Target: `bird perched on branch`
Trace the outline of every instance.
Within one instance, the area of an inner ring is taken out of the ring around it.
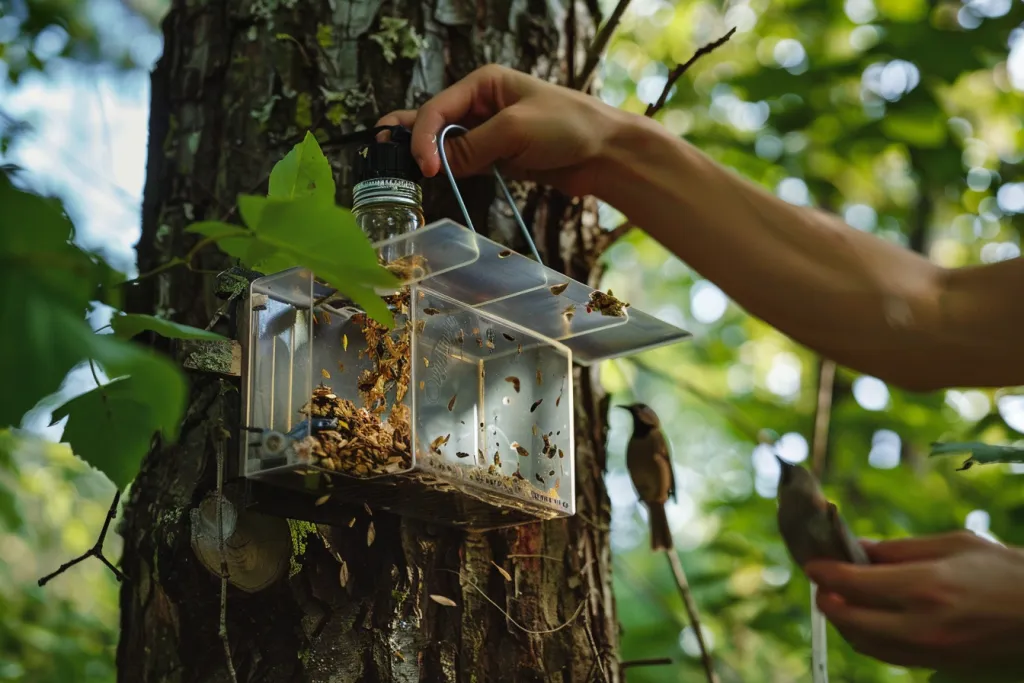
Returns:
[[[673,542],[664,506],[670,496],[675,500],[675,483],[668,443],[661,430],[658,415],[643,402],[620,407],[630,412],[633,420],[633,431],[627,449],[627,468],[639,498],[647,507],[649,515],[651,543],[652,550],[673,549]]]
[[[867,565],[870,561],[865,551],[840,516],[836,506],[826,499],[814,475],[805,468],[789,463],[776,456],[781,466],[781,472],[778,489],[778,504],[777,519],[780,533],[792,557],[800,567],[813,559],[829,559]]]

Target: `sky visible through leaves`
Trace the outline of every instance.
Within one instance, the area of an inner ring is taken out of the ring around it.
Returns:
[[[688,2],[633,0],[603,64],[601,98],[639,113],[660,94],[670,68],[734,26],[738,32],[727,45],[699,62],[680,81],[658,120],[725,164],[789,201],[834,210],[853,226],[923,251],[936,262],[952,267],[1019,257],[1024,206],[1024,98],[1024,4],[1014,0],[933,3],[919,0]],[[807,581],[794,571],[774,528],[774,498],[778,464],[756,433],[773,430],[781,456],[796,463],[808,459],[819,359],[734,306],[717,288],[636,230],[608,251],[605,286],[633,305],[694,332],[692,342],[604,364],[601,376],[615,403],[645,400],[660,414],[674,451],[679,501],[668,506],[669,518],[724,681],[788,682],[807,678],[809,638]],[[132,3],[134,12],[114,0],[49,4],[29,22],[0,16],[0,163],[17,164],[34,190],[61,195],[76,227],[78,243],[132,277],[147,139],[148,70],[160,52],[159,3]],[[1024,544],[1021,466],[997,464],[955,472],[967,455],[929,458],[929,444],[942,440],[1024,445],[1024,393],[1017,389],[912,394],[841,368],[837,376],[826,488],[858,535],[881,538],[970,528],[1007,543]],[[100,564],[89,561],[40,590],[34,580],[94,543],[114,486],[72,456],[66,447],[36,443],[0,451],[0,680],[112,681],[118,622],[115,580]],[[612,540],[623,659],[672,656],[683,666],[631,670],[630,683],[701,680],[696,645],[664,559],[647,552],[646,522],[623,466],[629,416],[612,410],[607,481],[613,505]],[[891,667],[857,656],[831,631],[830,673],[834,681],[924,681],[928,675]],[[62,427],[48,428],[53,407],[40,406],[23,425],[56,441]],[[61,388],[65,400],[94,386],[88,368],[74,371]],[[110,311],[98,307],[88,320],[94,330],[110,322]],[[110,533],[106,552],[116,558],[121,539]],[[606,206],[601,221],[612,227],[620,218]],[[64,30],[52,27],[55,16],[69,17]]]

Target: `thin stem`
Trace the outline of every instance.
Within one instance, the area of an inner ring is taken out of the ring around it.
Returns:
[[[227,587],[229,571],[226,560],[223,515],[224,448],[222,441],[217,441],[217,508],[218,546],[221,564],[220,568],[221,572],[219,627],[218,633],[221,640],[225,655],[226,664],[231,681],[237,683],[237,676],[232,658],[226,623]]]
[[[674,550],[669,549],[666,553],[689,619],[691,627],[695,634],[700,652],[702,663],[708,683],[720,683],[714,669],[712,659],[703,635],[699,613],[684,570],[677,554]]]
[[[761,442],[760,430],[755,423],[727,400],[713,395],[682,378],[674,376],[663,370],[650,365],[635,358],[630,358],[629,361],[649,373],[665,380],[693,395],[702,401],[716,408],[739,431],[756,443]]]
[[[812,455],[811,464],[813,473],[819,481],[823,478],[825,471],[828,442],[833,402],[835,378],[837,366],[834,361],[822,358],[819,363],[818,392],[812,440]]]
[[[661,658],[654,658],[630,660],[625,661],[620,663],[620,669],[624,669],[637,667],[669,665],[673,663],[673,659],[666,657]]]
[[[698,49],[689,60],[673,69],[670,73],[662,92],[655,103],[649,106],[645,112],[645,116],[652,117],[664,107],[671,91],[675,84],[698,59],[720,47],[730,39],[737,29],[733,27],[725,35],[717,40],[707,44]]]
[[[588,50],[582,70],[574,82],[575,89],[582,91],[586,90],[608,43],[631,0],[619,0],[607,22],[602,26]]]
[[[119,489],[115,494],[100,533],[95,544],[89,550],[75,558],[63,564],[55,571],[39,579],[37,583],[41,587],[45,586],[48,582],[89,557],[96,557],[111,570],[119,582],[124,580],[124,574],[109,561],[102,553],[102,547],[111,522],[116,515],[121,493]]]

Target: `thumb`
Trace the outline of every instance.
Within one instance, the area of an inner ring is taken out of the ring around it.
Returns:
[[[454,176],[461,177],[484,173],[497,163],[514,157],[522,151],[526,144],[519,115],[510,109],[505,109],[475,128],[461,134],[450,133],[446,136],[441,167],[446,159]]]

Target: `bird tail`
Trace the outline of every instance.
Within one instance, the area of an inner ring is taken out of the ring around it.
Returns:
[[[664,503],[658,502],[659,503],[651,502],[647,504],[649,515],[651,543],[651,548],[655,551],[663,549],[669,550],[673,548],[673,541],[665,510]]]

